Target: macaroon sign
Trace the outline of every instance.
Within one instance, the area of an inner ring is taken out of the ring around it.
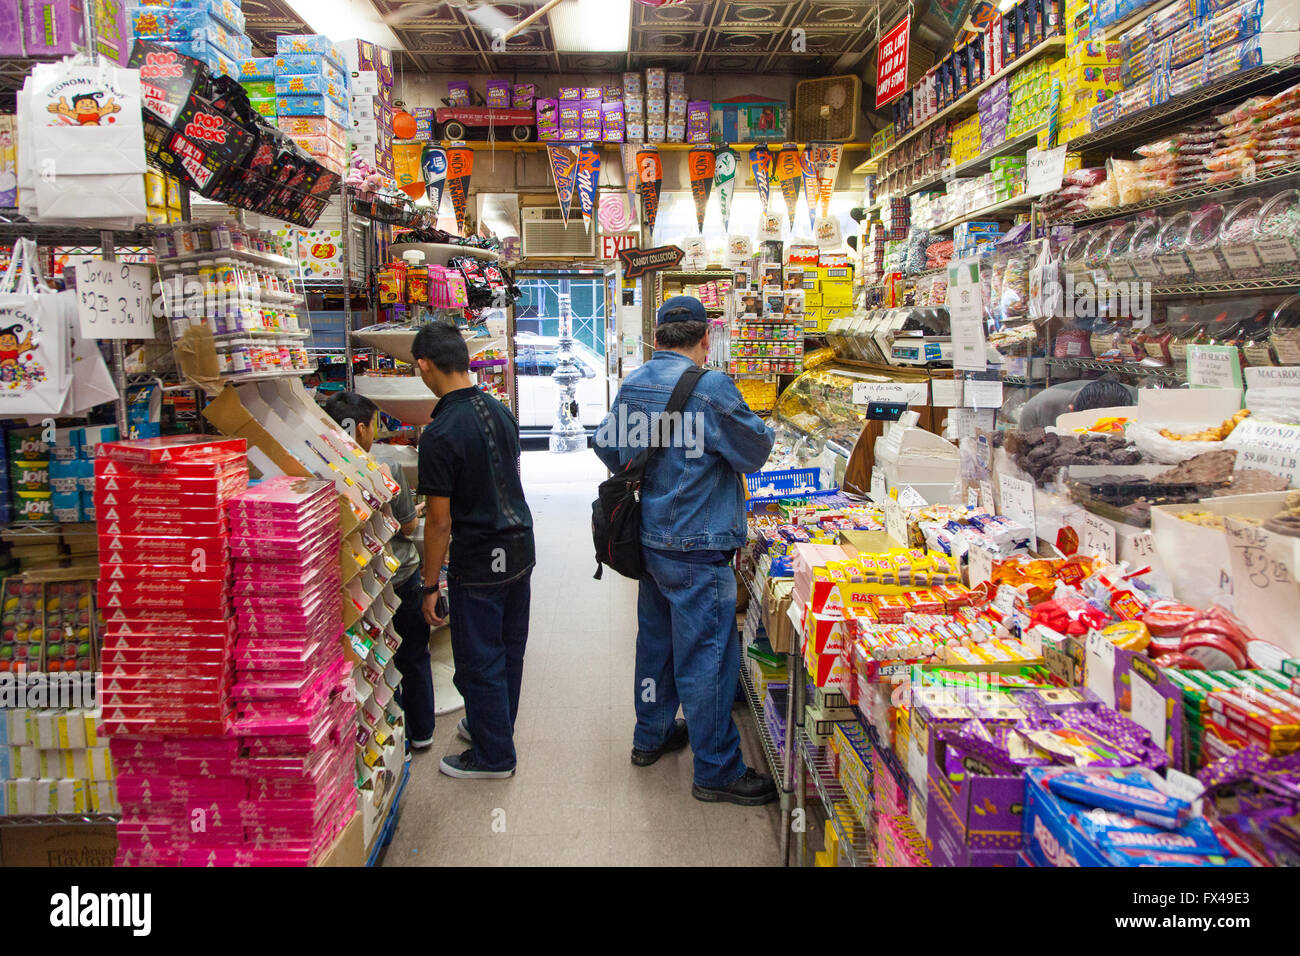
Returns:
[[[877,76],[875,106],[879,109],[901,95],[907,89],[908,63],[908,52],[910,44],[910,15],[880,38],[877,53]]]

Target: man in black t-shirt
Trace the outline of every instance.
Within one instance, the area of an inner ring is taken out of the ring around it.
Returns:
[[[438,611],[439,573],[448,550],[448,597],[456,686],[466,701],[466,716],[458,726],[458,734],[472,746],[462,753],[442,758],[440,772],[456,778],[509,777],[517,764],[512,732],[517,715],[530,608],[530,579],[535,556],[532,520],[519,477],[518,423],[502,404],[475,386],[470,379],[468,349],[458,329],[446,323],[432,323],[419,330],[411,348],[422,379],[440,400],[420,438],[418,492],[428,497],[422,591],[424,617],[434,627],[444,622]]]

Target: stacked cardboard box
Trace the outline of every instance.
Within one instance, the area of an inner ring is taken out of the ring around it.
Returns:
[[[342,53],[352,77],[350,139],[355,154],[382,172],[391,176],[394,172],[392,152],[393,136],[393,91],[394,77],[392,51],[368,41],[359,40],[349,43]],[[416,114],[417,138],[432,138],[434,120],[433,110]]]
[[[211,71],[219,75],[240,77],[239,63],[252,55],[252,43],[244,33],[245,20],[238,0],[142,0],[127,9],[134,37],[162,43],[178,52],[203,62]]]
[[[317,35],[278,36],[275,63],[275,89],[277,124],[303,149],[328,168],[342,175],[348,165],[347,132],[351,124],[348,91],[349,79],[342,51],[325,36]]]

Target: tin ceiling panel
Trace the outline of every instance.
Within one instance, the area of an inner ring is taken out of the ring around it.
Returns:
[[[715,3],[700,0],[661,7],[652,7],[642,4],[635,4],[633,10],[633,27],[669,28],[670,29],[691,26],[700,27],[706,26],[711,20]]]
[[[801,0],[724,0],[718,4],[719,9],[714,25],[716,30],[780,30],[790,23],[795,11],[800,5]]]

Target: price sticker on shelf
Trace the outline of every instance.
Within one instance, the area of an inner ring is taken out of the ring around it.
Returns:
[[[984,371],[987,367],[982,286],[980,282],[978,262],[971,258],[948,266],[948,302],[955,369],[961,370]]]
[[[990,480],[986,479],[979,479],[979,503],[992,514],[997,514],[997,507],[992,484]]]
[[[992,567],[992,557],[990,552],[980,546],[973,546],[968,549],[968,586],[972,588],[991,579]]]
[[[1112,562],[1116,560],[1116,534],[1114,526],[1104,519],[1088,512],[1084,517],[1081,539],[1080,550],[1093,552],[1098,554],[1105,559]]]
[[[1001,475],[999,483],[1001,499],[1001,514],[1030,529],[1033,539],[1031,546],[1036,545],[1037,535],[1035,519],[1034,486],[1032,482],[1005,475]]]
[[[1066,145],[1051,149],[1041,150],[1034,148],[1028,150],[1026,156],[1026,196],[1039,196],[1058,191],[1062,186],[1066,160]]]
[[[903,548],[909,547],[909,537],[906,513],[903,506],[896,500],[887,497],[884,506],[886,529],[887,534]]]
[[[76,264],[76,293],[81,336],[89,338],[102,339],[155,339],[155,334],[152,316],[151,273],[149,266],[99,260],[91,260]]]
[[[903,488],[898,497],[898,502],[905,507],[925,507],[928,503],[925,498],[910,485]]]
[[[1235,610],[1262,640],[1271,641],[1293,652],[1296,645],[1294,622],[1300,618],[1300,595],[1295,576],[1297,553],[1296,540],[1229,517],[1224,521],[1230,560],[1231,585]]]
[[[1115,707],[1114,669],[1116,654],[1115,645],[1098,631],[1093,631],[1088,634],[1085,644],[1085,686],[1094,692],[1110,707]]]

